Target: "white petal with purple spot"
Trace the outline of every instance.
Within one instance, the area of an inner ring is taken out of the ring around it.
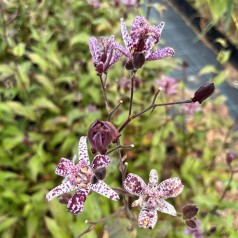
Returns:
[[[107,167],[110,163],[110,157],[106,155],[96,155],[93,160],[91,166],[93,170],[99,169],[100,168]]]
[[[140,212],[138,219],[139,228],[140,227],[147,229],[153,229],[158,219],[157,215],[157,211],[156,210],[152,210],[142,209]]]
[[[123,184],[124,188],[130,193],[139,196],[142,194],[143,190],[146,186],[146,185],[142,178],[141,178],[137,175],[131,173],[129,174],[128,174],[126,179],[124,180]]]
[[[88,137],[84,136],[80,138],[79,142],[78,153],[79,161],[83,160],[84,161],[85,161],[87,165],[90,165],[90,162],[88,154],[87,144],[86,140],[87,138]]]
[[[73,167],[73,165],[72,161],[65,158],[61,158],[59,163],[55,171],[56,174],[60,176],[64,176],[63,177],[67,176],[71,167],[72,165]]]
[[[91,189],[96,192],[112,200],[118,200],[120,199],[117,193],[112,189],[105,183],[101,180],[100,180],[95,184],[91,185]]]
[[[46,197],[48,200],[49,201],[56,197],[57,197],[65,193],[67,193],[75,189],[75,187],[68,181],[56,187],[49,192],[46,196]]]
[[[161,199],[158,203],[158,205],[157,210],[163,213],[170,214],[168,215],[176,216],[177,214],[175,209],[172,205],[165,201]]]

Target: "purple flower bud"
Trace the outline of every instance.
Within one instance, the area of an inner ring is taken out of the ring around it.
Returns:
[[[69,193],[65,193],[61,195],[58,200],[61,204],[68,204],[69,199],[73,196]]]
[[[130,60],[126,62],[125,67],[127,70],[134,70],[134,65],[132,61]]]
[[[235,154],[232,152],[228,152],[226,156],[226,161],[229,166],[231,163],[235,158]]]
[[[191,229],[196,229],[197,227],[196,219],[192,218],[194,219],[189,219],[185,220],[185,224]]]
[[[200,104],[210,96],[212,95],[215,90],[215,88],[214,83],[208,82],[207,82],[203,84],[195,93],[193,98],[192,99],[193,102],[199,102]]]
[[[195,217],[196,216],[199,209],[198,208],[195,204],[189,204],[185,206],[182,209],[183,219],[190,219]]]
[[[96,177],[98,178],[96,179],[103,180],[104,179],[106,175],[106,171],[105,167],[97,169],[94,171]]]
[[[92,153],[100,152],[100,154],[105,154],[107,150],[107,148],[111,142],[116,143],[117,139],[120,135],[120,134],[112,123],[106,121],[102,121],[96,120],[90,127],[88,133],[88,137],[89,141],[92,146]]]
[[[145,57],[143,53],[134,53],[133,58],[133,64],[135,69],[138,69],[142,67],[145,62]]]

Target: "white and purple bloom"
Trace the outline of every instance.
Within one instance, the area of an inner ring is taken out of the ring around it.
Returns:
[[[157,211],[169,214],[173,216],[177,215],[176,211],[172,205],[165,201],[165,199],[178,196],[182,191],[184,186],[182,184],[180,178],[170,178],[164,181],[157,185],[158,181],[158,175],[156,170],[152,169],[150,173],[149,182],[147,186],[141,177],[131,173],[129,173],[123,183],[125,189],[130,193],[139,197],[140,198],[132,203],[132,207],[138,206],[138,205],[142,208],[139,215],[138,219],[139,227],[153,229],[158,219],[157,215]]]
[[[113,190],[105,183],[101,180],[105,178],[106,172],[105,168],[110,164],[109,156],[105,155],[96,155],[93,160],[91,166],[90,163],[87,147],[86,141],[86,137],[81,137],[79,141],[78,156],[79,161],[78,164],[75,164],[77,158],[76,154],[72,160],[64,158],[61,159],[55,171],[57,175],[65,177],[62,183],[58,186],[51,190],[46,196],[49,201],[56,197],[57,197],[75,190],[75,194],[68,200],[67,209],[75,215],[83,211],[84,207],[84,203],[90,191],[92,190],[110,199],[114,200],[118,200],[119,198],[118,194]]]
[[[173,56],[175,52],[173,49],[168,47],[159,49],[153,50],[152,49],[159,41],[161,33],[164,27],[165,23],[163,22],[156,26],[150,26],[147,20],[142,16],[136,16],[132,23],[131,27],[130,34],[128,32],[123,18],[121,18],[121,28],[122,36],[126,49],[123,47],[119,48],[123,54],[131,60],[133,60],[135,54],[142,53],[144,56],[146,61],[156,60],[164,58],[169,56]]]
[[[166,94],[171,95],[175,93],[177,85],[177,83],[176,79],[173,78],[165,75],[162,75],[160,80],[156,80],[156,83]]]
[[[201,111],[201,107],[199,103],[200,102],[194,102],[196,103],[192,103],[184,104],[181,109],[186,113],[190,115],[192,115],[196,112]]]
[[[134,6],[135,4],[136,6],[137,0],[122,0],[122,2],[125,6],[130,7]]]
[[[119,44],[114,40],[114,36],[113,35],[106,39],[105,37],[101,37],[98,39],[95,37],[90,37],[89,42],[89,47],[92,58],[93,63],[99,75],[103,73],[107,74],[108,69],[111,67],[121,58],[122,54],[121,52],[117,50]]]

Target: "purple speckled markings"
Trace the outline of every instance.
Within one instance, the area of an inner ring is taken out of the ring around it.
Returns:
[[[162,31],[164,27],[165,23],[163,22],[156,26],[150,26],[147,20],[142,16],[136,16],[131,25],[130,34],[128,32],[124,21],[121,17],[121,31],[123,40],[125,45],[124,49],[120,46],[116,46],[124,55],[130,59],[134,59],[133,58],[134,53],[143,53],[147,61],[156,60],[175,55],[175,51],[169,47],[153,50],[151,49],[159,42]]]
[[[146,185],[142,178],[137,175],[130,173],[127,177],[123,183],[125,189],[130,193],[135,195],[139,197],[139,199],[133,202],[132,207],[139,206],[142,208],[138,218],[138,223],[140,227],[149,229],[153,229],[157,221],[157,211],[169,214],[176,217],[176,211],[172,205],[165,201],[165,199],[178,196],[183,190],[183,186],[179,178],[170,178],[164,181],[157,185],[158,181],[158,175],[156,170],[152,169],[150,173],[148,186]]]
[[[87,137],[81,137],[79,141],[78,152],[78,162],[76,165],[75,163],[77,159],[76,155],[71,161],[65,158],[61,159],[56,169],[55,174],[65,177],[61,184],[56,187],[49,192],[46,197],[49,201],[56,197],[60,196],[63,194],[75,191],[74,195],[70,198],[67,205],[67,209],[75,215],[83,211],[84,205],[86,198],[91,190],[92,190],[112,200],[118,200],[119,198],[118,194],[113,190],[105,183],[101,179],[106,176],[100,176],[103,171],[99,174],[99,169],[103,169],[110,164],[110,160],[109,156],[105,155],[96,155],[93,160],[91,167],[90,162],[88,155],[87,144]]]

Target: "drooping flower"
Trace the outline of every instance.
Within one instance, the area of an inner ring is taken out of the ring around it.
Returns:
[[[159,41],[161,33],[164,27],[165,22],[161,22],[158,26],[150,26],[147,20],[142,16],[136,16],[132,23],[131,27],[130,34],[128,33],[123,17],[121,20],[121,27],[122,37],[126,47],[126,49],[123,47],[119,47],[119,50],[133,63],[135,55],[143,54],[146,61],[156,60],[164,58],[169,56],[173,56],[175,52],[173,49],[168,47],[159,49],[153,50],[152,49]],[[141,61],[142,59],[140,55]]]
[[[88,133],[88,137],[89,141],[92,146],[92,153],[100,152],[101,154],[105,154],[107,150],[107,148],[111,142],[116,143],[117,139],[120,135],[120,134],[112,123],[107,121],[102,121],[96,120],[95,122],[91,124]]]
[[[75,191],[74,196],[67,196],[67,209],[75,215],[83,211],[84,207],[84,203],[90,191],[92,190],[110,199],[114,200],[118,200],[119,198],[118,194],[102,181],[106,174],[106,167],[110,164],[110,160],[108,156],[104,155],[96,155],[93,160],[91,166],[90,163],[87,147],[86,141],[86,137],[81,137],[79,142],[78,155],[79,162],[75,164],[77,158],[76,154],[72,160],[64,158],[61,159],[55,171],[56,174],[60,176],[65,177],[62,183],[58,186],[51,190],[46,196],[49,201],[56,197],[60,196],[71,191]]]
[[[165,75],[162,75],[160,80],[156,80],[156,83],[166,94],[171,95],[175,93],[177,85],[177,83],[176,79],[173,78]]]
[[[201,107],[199,103],[200,102],[196,102],[194,103],[190,103],[184,104],[181,108],[184,112],[190,114],[188,115],[192,115],[196,112],[201,111]]]
[[[101,37],[98,39],[95,37],[90,37],[89,42],[89,46],[90,52],[92,56],[92,60],[97,72],[100,76],[103,73],[107,74],[108,69],[114,65],[121,57],[122,53],[116,49],[116,46],[119,45],[114,39],[113,35],[106,39],[105,37]]]
[[[140,205],[141,209],[138,219],[139,227],[153,229],[157,221],[157,211],[169,214],[175,217],[177,213],[172,205],[165,201],[165,199],[178,196],[183,190],[183,186],[179,178],[170,178],[164,181],[157,185],[158,181],[158,175],[156,170],[152,169],[150,173],[149,182],[147,186],[141,177],[131,173],[129,173],[123,183],[125,189],[130,193],[139,197],[140,198],[132,203],[132,207]]]

